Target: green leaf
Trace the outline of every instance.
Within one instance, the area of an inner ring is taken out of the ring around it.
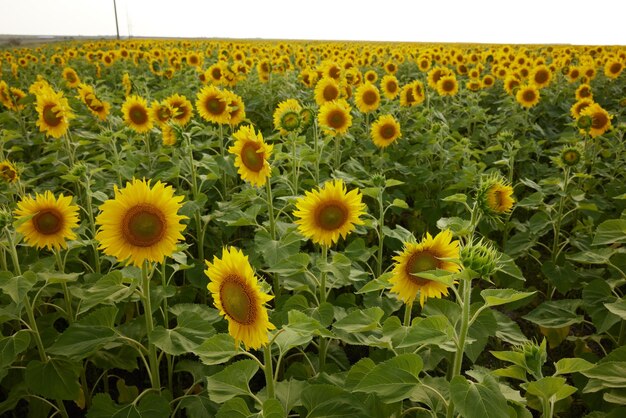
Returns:
[[[368,357],[366,357],[361,359],[351,367],[346,377],[343,387],[348,390],[353,390],[363,379],[376,365],[374,361]]]
[[[305,418],[349,418],[362,417],[364,413],[362,405],[359,399],[337,386],[325,384],[307,386],[302,392],[302,405],[309,411]]]
[[[423,367],[423,363],[422,359],[419,355],[412,353],[401,354],[391,359],[377,365],[359,382],[354,391],[376,394],[383,402],[390,403],[409,398],[419,381],[419,374]]]
[[[300,311],[294,310],[290,310],[288,313],[288,324],[289,328],[303,335],[309,334],[320,335],[328,337],[333,337],[334,335],[329,331],[317,320]]]
[[[607,331],[614,325],[620,321],[620,317],[610,311],[605,304],[609,303],[613,303],[617,301],[609,284],[603,279],[596,279],[584,287],[582,293],[584,308],[591,318],[594,325],[598,333],[602,333]]]
[[[576,314],[576,310],[582,305],[582,300],[565,300],[550,301],[544,302],[532,311],[523,317],[523,318],[536,324],[548,328],[560,328],[570,325],[582,323],[585,316]]]
[[[81,360],[93,354],[105,345],[116,339],[115,332],[112,328],[100,326],[86,325],[76,323],[69,326],[59,337],[52,346],[47,349],[49,353],[66,357],[75,360]]]
[[[263,403],[262,410],[262,414],[263,418],[285,418],[286,416],[283,406],[279,400],[275,399],[268,399]]]
[[[499,253],[499,257],[497,263],[497,270],[496,274],[504,274],[513,278],[521,281],[525,281],[525,279],[522,272],[515,262],[512,257],[505,253]]]
[[[537,291],[531,292],[522,292],[512,289],[486,289],[481,291],[481,295],[485,301],[485,305],[490,307],[497,306],[514,302],[524,299],[535,294]]]
[[[602,388],[622,388],[626,387],[626,362],[622,361],[611,361],[607,362],[601,363],[591,369],[580,372],[588,378],[598,380]],[[587,388],[585,388],[585,392],[587,392]]]
[[[542,264],[541,269],[544,275],[549,282],[553,284],[560,293],[565,294],[570,290],[578,286],[579,286],[579,279],[580,275],[576,270],[573,264],[569,262],[566,262],[562,265],[558,265],[551,261],[547,261]]]
[[[33,288],[37,280],[37,277],[35,273],[31,271],[27,271],[19,276],[15,276],[13,273],[5,271],[6,272],[0,272],[0,289],[6,294],[10,296],[14,303],[20,304],[29,291]]]
[[[494,378],[488,375],[486,375],[482,383],[476,383],[468,380],[463,376],[457,376],[453,378],[450,384],[450,395],[456,409],[464,418],[497,418],[508,417],[508,411],[507,402]]]
[[[457,193],[443,198],[442,201],[450,202],[454,202],[465,203],[467,200],[467,195],[461,193]]]
[[[291,412],[293,408],[302,405],[301,398],[301,393],[308,384],[303,381],[292,379],[287,380],[281,380],[275,384],[275,391],[276,397],[280,400],[284,407],[284,409],[287,413]]]
[[[389,272],[381,274],[381,276],[368,282],[355,293],[362,294],[371,292],[380,291],[391,287],[389,280],[393,276],[393,272]]]
[[[583,264],[607,264],[611,256],[615,254],[616,250],[612,248],[600,248],[602,249],[589,250],[573,254],[567,255],[567,259],[576,262]]]
[[[260,367],[257,362],[253,360],[242,360],[228,366],[221,371],[211,376],[207,376],[207,390],[210,398],[213,402],[222,403],[236,396],[243,395],[252,395],[248,383]]]
[[[523,199],[516,203],[516,206],[520,207],[531,208],[535,208],[543,204],[544,200],[545,200],[543,192],[535,192]]]
[[[80,395],[80,385],[78,381],[80,367],[76,363],[60,359],[50,359],[45,363],[38,360],[31,360],[26,367],[25,374],[25,380],[30,390],[39,395],[50,399],[61,400],[78,400]]]
[[[622,298],[612,303],[604,303],[604,305],[609,311],[615,315],[619,316],[622,320],[626,320],[626,298]]]
[[[208,338],[205,342],[191,350],[195,354],[199,357],[202,362],[207,365],[214,365],[226,362],[236,355],[241,354],[241,352],[237,350],[234,339],[229,334],[221,333]]]
[[[398,348],[411,347],[411,346],[431,344],[442,344],[450,339],[448,332],[451,326],[447,318],[442,315],[435,315],[424,318],[415,318],[405,337],[397,347]]]
[[[380,327],[379,322],[385,312],[380,308],[374,307],[372,308],[354,310],[345,317],[338,321],[332,326],[335,328],[350,333],[364,332],[374,330]]]
[[[566,384],[566,378],[550,376],[526,384],[527,393],[537,396],[537,397],[555,402],[566,398],[577,391],[577,389]]]
[[[626,219],[616,219],[612,220],[608,220],[603,222],[598,226],[593,240],[592,245],[607,245],[615,243],[626,243]]]
[[[305,346],[313,339],[313,335],[309,333],[302,333],[297,331],[290,328],[287,325],[282,328],[281,332],[277,335],[274,341],[279,348],[280,352],[284,354],[291,349],[295,347],[301,346]]]
[[[459,236],[464,236],[470,233],[471,229],[470,221],[459,217],[450,217],[448,218],[441,218],[436,222],[437,227],[441,230],[446,230],[448,229],[452,231],[454,235]]]
[[[18,354],[19,354],[27,349],[31,340],[29,331],[25,330],[17,331],[14,335],[7,337],[0,338],[0,370],[10,366],[16,359]]]
[[[168,401],[165,397],[152,393],[142,396],[138,404],[133,403],[122,406],[118,405],[112,400],[108,394],[99,393],[93,397],[92,405],[87,414],[87,418],[168,418],[170,415],[170,406]]]
[[[555,364],[556,371],[554,375],[556,376],[564,374],[568,374],[578,372],[583,372],[595,367],[595,365],[581,358],[563,358]]]
[[[182,312],[177,317],[177,326],[173,329],[166,329],[161,326],[157,326],[149,336],[150,342],[166,353],[173,355],[180,355],[192,351],[210,337],[216,333],[211,324],[203,317],[193,312]]]
[[[72,287],[70,291],[73,296],[81,300],[79,314],[89,311],[93,307],[99,304],[112,305],[125,300],[134,293],[136,286],[135,282],[130,286],[124,285],[124,278],[121,271],[115,270],[98,279],[96,283],[87,284],[80,288],[76,287]]]
[[[239,398],[234,398],[229,400],[224,403],[216,414],[216,418],[247,418],[253,415],[249,409],[246,403],[243,399]]]
[[[63,273],[55,271],[50,272],[41,272],[37,273],[38,277],[45,281],[49,284],[63,283],[76,282],[80,276],[80,273]]]
[[[470,343],[466,344],[465,355],[474,363],[483,351],[487,343],[489,338],[495,334],[498,326],[492,310],[488,309],[482,311],[477,317],[475,321],[468,330],[468,337],[474,340]],[[478,308],[480,304],[472,304],[471,309],[472,316]]]
[[[409,207],[405,200],[399,199],[397,198],[392,201],[391,205],[395,207],[403,208],[404,209],[408,209]]]

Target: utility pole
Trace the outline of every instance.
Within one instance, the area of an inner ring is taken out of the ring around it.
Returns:
[[[118,17],[117,13],[116,0],[113,0],[115,17],[116,31],[116,35],[118,40],[120,39],[119,30]]]

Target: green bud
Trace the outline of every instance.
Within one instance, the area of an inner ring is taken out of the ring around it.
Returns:
[[[482,239],[476,243],[471,243],[465,246],[461,250],[461,261],[465,269],[469,269],[475,272],[480,277],[487,278],[494,274],[497,269],[497,263],[499,259],[499,255],[492,245],[484,243]]]
[[[592,125],[593,121],[591,117],[587,115],[583,115],[578,119],[577,124],[578,128],[588,132],[590,129]]]
[[[281,126],[285,131],[290,132],[296,131],[300,126],[300,116],[297,112],[293,111],[287,111],[282,115],[281,120]]]

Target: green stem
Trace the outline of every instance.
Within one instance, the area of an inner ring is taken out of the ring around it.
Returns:
[[[461,288],[462,300],[458,301],[462,304],[462,309],[461,324],[458,336],[457,348],[454,359],[452,372],[450,376],[450,380],[455,377],[460,375],[461,371],[466,339],[469,326],[471,294],[471,279],[462,279],[461,284]],[[454,413],[454,406],[451,400],[447,412],[447,418],[452,418]]]
[[[74,316],[72,306],[72,299],[66,282],[62,282],[62,285],[66,307],[66,311],[69,323],[72,324],[74,321]],[[64,275],[65,267],[60,251],[55,249],[53,252],[56,260],[58,271]]]
[[[268,399],[275,399],[275,393],[273,373],[273,363],[270,344],[266,344],[264,347],[264,368],[263,366],[266,381],[267,395]]]
[[[94,215],[92,199],[92,195],[90,187],[90,177],[87,173],[85,176],[85,184],[84,186],[86,195],[84,199],[87,207],[86,209],[92,238],[92,247],[94,256],[95,272],[100,273],[101,269],[100,254],[99,256],[98,245],[96,239],[97,230]]]
[[[69,166],[71,169],[75,164],[75,157],[72,142],[70,138],[69,129],[65,135],[63,135],[63,136],[65,140],[64,142],[66,147],[66,150],[68,154]]]
[[[404,315],[403,324],[405,327],[409,327],[411,325],[412,313],[413,302],[412,301],[405,304],[405,310]]]
[[[148,174],[151,175],[152,169],[152,157],[151,144],[149,132],[144,135],[145,150],[148,161]]]
[[[115,137],[111,136],[110,144],[115,158],[116,166],[115,172],[116,172],[118,179],[118,184],[121,188],[122,184],[121,170],[120,158],[119,153],[117,149],[116,141]]]
[[[319,135],[317,124],[314,121],[314,152],[316,160],[315,161],[315,185],[319,184],[319,171],[320,158]]]
[[[226,157],[226,153],[224,141],[223,126],[221,123],[219,126],[220,137],[219,139],[220,155],[223,161],[225,161]],[[222,195],[225,200],[226,197],[226,193],[228,189],[227,184],[227,175],[225,170],[222,170],[222,181],[223,191]]]
[[[620,331],[618,339],[618,345],[619,347],[623,346],[626,342],[626,320],[622,320],[621,322]]]
[[[376,275],[377,278],[381,276],[382,272],[383,255],[384,243],[384,235],[383,231],[384,223],[384,214],[385,214],[383,202],[383,197],[384,189],[381,188],[380,192],[378,194],[379,217],[378,222],[378,234],[379,240],[377,256]]]
[[[322,269],[320,279],[319,300],[320,306],[326,302],[326,279],[327,274],[326,269],[327,269],[328,249],[328,245],[322,245],[321,256]],[[325,368],[326,359],[326,355],[328,347],[328,340],[320,335],[319,345],[319,349],[318,353],[319,357],[319,373],[323,372]]]
[[[266,182],[266,196],[268,209],[269,225],[269,232],[271,240],[274,241],[276,240],[276,221],[274,212],[273,199],[270,177]],[[276,273],[272,273],[273,288],[274,296],[277,297],[280,295],[280,284],[278,275]]]
[[[168,386],[169,390],[173,393],[173,359],[170,354],[166,354],[167,369],[168,375],[167,374]],[[161,273],[161,280],[163,289],[167,295],[166,289],[168,284],[167,281],[166,270],[167,262],[167,258],[164,258],[163,262],[162,262],[160,271]],[[169,329],[168,297],[164,297],[163,300],[162,305],[164,325],[166,329]]]
[[[151,376],[151,382],[152,388],[160,391],[161,386],[160,381],[158,359],[157,361],[156,345],[149,343],[149,337],[154,329],[154,325],[152,316],[152,312],[150,292],[150,281],[148,273],[148,261],[144,261],[142,265],[142,296],[144,307],[144,312],[148,342],[149,361]]]
[[[335,138],[334,160],[334,170],[338,170],[340,169],[341,159],[341,149],[340,145],[341,137],[340,135],[336,135]]]

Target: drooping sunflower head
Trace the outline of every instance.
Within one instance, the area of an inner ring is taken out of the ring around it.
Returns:
[[[597,103],[593,103],[583,109],[580,113],[581,117],[587,117],[591,119],[591,122],[589,130],[589,135],[594,138],[603,134],[609,130],[612,126],[611,122],[612,116],[604,109]]]
[[[299,127],[302,132],[306,131],[309,127],[313,125],[315,119],[315,115],[313,110],[309,108],[302,108],[302,109],[299,114],[300,127]]]
[[[234,339],[237,347],[242,341],[247,349],[258,349],[269,343],[268,331],[276,328],[269,320],[267,310],[264,304],[271,300],[273,296],[265,294],[259,286],[257,278],[248,260],[241,250],[231,247],[223,249],[221,258],[214,256],[213,262],[206,261],[207,268],[205,272],[210,281],[206,288],[211,292],[215,306],[227,320],[229,325],[229,333]]]
[[[590,85],[586,83],[582,83],[577,89],[575,93],[575,96],[577,100],[584,99],[593,99],[593,94]]]
[[[26,195],[18,204],[14,212],[16,216],[16,231],[24,235],[24,239],[29,246],[59,250],[67,246],[66,240],[72,240],[77,237],[73,230],[78,227],[79,215],[78,216],[79,207],[73,204],[70,196],[59,195],[57,199],[49,190],[42,194],[36,194],[35,198]]]
[[[318,123],[327,135],[332,136],[345,134],[352,124],[351,107],[344,98],[334,101],[325,103],[320,107],[318,115]]]
[[[397,78],[393,75],[388,74],[383,77],[380,84],[382,90],[385,97],[391,100],[395,99],[400,92],[399,82],[398,82]]]
[[[503,85],[506,92],[510,95],[514,95],[517,91],[517,90],[520,86],[520,81],[516,76],[512,75],[508,75],[504,80],[504,84]]]
[[[151,117],[159,127],[166,126],[172,117],[175,113],[175,109],[169,104],[165,101],[157,102],[159,101],[153,101],[150,107],[150,113]]]
[[[355,100],[357,108],[363,113],[368,113],[374,111],[379,107],[380,103],[380,93],[377,87],[371,83],[367,82],[357,88],[355,95]]]
[[[125,124],[138,133],[145,133],[150,131],[154,125],[148,108],[146,99],[136,95],[128,96],[122,107],[123,121],[124,119]]]
[[[246,116],[245,109],[245,105],[243,100],[240,96],[229,90],[225,90],[224,92],[226,100],[228,105],[229,115],[229,124],[233,127],[239,124],[244,120]]]
[[[256,187],[263,187],[271,173],[271,167],[268,161],[273,150],[273,146],[264,142],[261,132],[257,134],[252,126],[246,125],[241,127],[233,135],[236,141],[234,145],[230,147],[228,151],[235,156],[235,164],[242,179],[249,182]]]
[[[317,82],[314,92],[315,100],[317,104],[321,106],[325,103],[330,102],[339,98],[341,94],[341,90],[339,82],[333,78],[328,77],[324,77]]]
[[[39,127],[41,132],[45,132],[47,136],[51,136],[54,138],[59,138],[66,133],[69,127],[69,120],[75,117],[66,98],[64,97],[62,92],[56,92],[51,89],[44,89],[36,97],[36,108],[39,117],[36,123]]]
[[[299,102],[295,99],[289,99],[279,103],[273,115],[274,128],[282,135],[286,135],[290,132],[297,131],[300,126],[300,113],[302,108]]]
[[[325,183],[319,190],[307,191],[304,197],[299,198],[296,203],[296,209],[293,214],[297,218],[296,223],[300,232],[315,243],[320,245],[329,246],[338,241],[340,237],[344,238],[358,226],[364,223],[359,217],[365,213],[366,206],[362,202],[362,195],[358,189],[354,189],[348,192],[342,180],[333,180]]]
[[[402,136],[399,123],[392,115],[386,114],[388,115],[382,115],[372,124],[371,131],[371,136],[375,145],[380,148],[385,148],[393,143]]]
[[[180,126],[184,126],[188,124],[192,117],[193,113],[193,107],[191,102],[184,96],[177,94],[173,94],[175,95],[170,96],[164,100],[165,104],[170,106],[174,111],[171,117],[172,122]]]
[[[490,174],[482,177],[479,185],[477,189],[476,199],[483,214],[490,218],[497,219],[499,216],[509,214],[511,211],[515,202],[513,195],[513,189],[503,177],[499,174]]]
[[[590,98],[582,98],[584,99],[580,99],[575,103],[571,106],[570,111],[571,116],[575,119],[579,119],[581,115],[583,110],[595,102]]]
[[[102,101],[98,99],[92,86],[86,84],[80,83],[77,88],[78,88],[79,97],[84,104],[86,105],[90,112],[100,120],[106,120],[107,117],[110,110],[110,103]]]
[[[394,257],[395,263],[392,276],[389,281],[393,285],[390,291],[396,294],[405,303],[413,303],[419,293],[420,304],[423,306],[427,298],[433,297],[438,298],[448,295],[448,288],[446,284],[420,277],[418,273],[434,270],[443,270],[451,272],[458,272],[461,268],[457,261],[460,255],[459,242],[452,240],[453,236],[449,230],[444,230],[433,238],[429,233],[418,243],[405,243],[403,251],[398,255]]]
[[[62,75],[65,80],[68,87],[73,88],[77,87],[80,83],[81,82],[79,77],[77,73],[74,69],[70,67],[65,67],[62,72]]]
[[[520,87],[517,92],[515,97],[518,103],[522,106],[526,108],[530,108],[534,106],[539,102],[540,98],[540,94],[538,89],[534,84],[529,84]]]
[[[230,113],[227,98],[223,91],[216,87],[211,85],[209,85],[204,87],[197,95],[196,108],[201,117],[206,121],[221,124],[228,124],[230,121]]]
[[[177,242],[183,239],[182,232],[187,226],[179,222],[187,217],[177,214],[182,206],[183,196],[175,196],[173,188],[158,181],[152,188],[149,181],[134,179],[123,189],[115,188],[115,197],[104,202],[100,207],[100,212],[95,221],[100,226],[95,238],[100,242],[100,249],[106,254],[114,257],[121,262],[128,261],[136,266],[141,266],[144,261],[155,262],[160,262],[175,251]]]
[[[17,170],[15,166],[8,160],[0,161],[0,178],[8,183],[14,183],[19,179],[19,175]]]

